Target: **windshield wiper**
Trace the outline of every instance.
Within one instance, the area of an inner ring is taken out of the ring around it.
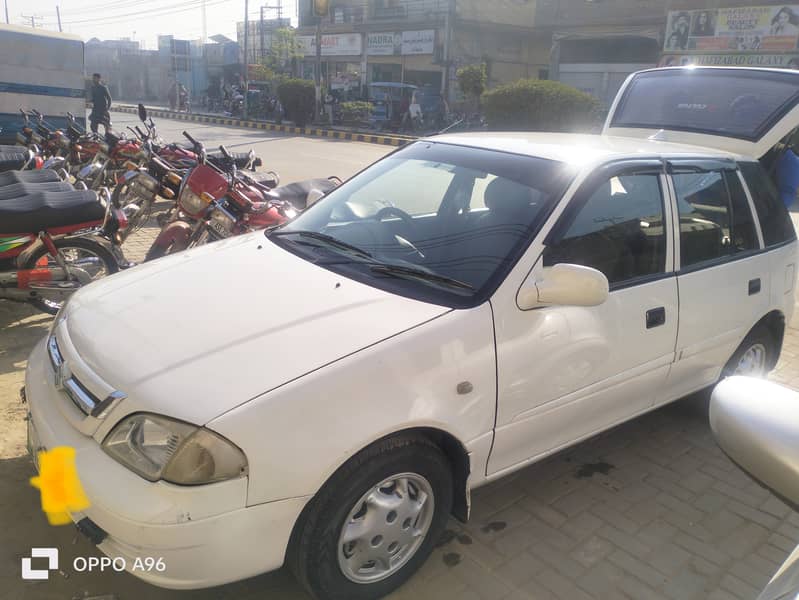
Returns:
[[[370,266],[370,269],[374,272],[397,277],[404,278],[417,279],[460,289],[474,291],[475,289],[472,285],[446,276],[439,275],[415,268],[396,265],[380,264]]]
[[[367,251],[329,235],[310,230],[281,230],[279,231],[272,231],[268,233],[268,237],[282,237],[291,235],[295,235],[312,239],[321,242],[325,245],[343,250],[368,258],[372,258],[372,255]]]

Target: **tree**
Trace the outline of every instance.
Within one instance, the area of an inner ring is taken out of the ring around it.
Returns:
[[[587,132],[596,129],[600,125],[599,112],[600,106],[597,100],[588,94],[560,82],[544,80],[522,79],[512,83],[498,87],[482,95],[482,102],[489,127],[494,130],[573,132]]]
[[[461,91],[467,99],[470,99],[479,106],[479,100],[486,88],[487,80],[486,66],[485,63],[480,63],[466,66],[459,69],[456,74],[459,87]]]
[[[296,60],[302,56],[302,46],[297,37],[295,30],[290,28],[279,28],[272,33],[271,41],[267,56],[263,59],[262,64],[271,69],[275,74],[282,75],[292,75]]]

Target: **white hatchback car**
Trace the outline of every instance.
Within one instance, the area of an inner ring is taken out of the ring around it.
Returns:
[[[74,295],[30,358],[26,379],[31,447],[75,446],[78,470],[92,507],[73,516],[79,528],[112,557],[160,556],[167,569],[134,574],[165,588],[198,588],[238,580],[289,564],[303,586],[320,599],[379,598],[404,582],[426,560],[450,515],[468,519],[470,490],[616,425],[716,382],[726,373],[764,373],[775,365],[794,306],[797,248],[795,231],[763,163],[770,165],[799,121],[799,72],[698,68],[645,71],[631,77],[619,94],[602,135],[486,134],[444,136],[411,144],[366,169],[283,227],[183,252],[93,284]]]

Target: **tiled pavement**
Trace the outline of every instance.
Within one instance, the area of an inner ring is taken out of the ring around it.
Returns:
[[[474,492],[472,519],[467,526],[452,521],[437,550],[418,575],[392,597],[396,600],[456,598],[460,600],[603,599],[747,600],[754,598],[799,539],[799,516],[744,475],[716,447],[706,421],[706,397],[692,397],[642,417]],[[0,438],[4,443],[0,462],[19,463],[24,453],[24,414],[16,400],[28,351],[49,325],[49,318],[18,304],[0,303]],[[157,598],[305,598],[290,578],[282,572],[204,593],[158,592]],[[789,328],[782,357],[772,379],[799,388],[799,330]],[[155,228],[144,230],[126,243],[126,252],[133,261],[142,258]],[[141,585],[128,576],[119,576],[114,590],[120,600],[141,597]],[[5,510],[0,510],[0,526],[7,534],[42,516],[31,513],[20,523],[3,523]],[[6,490],[0,503],[15,504],[15,495]],[[5,564],[0,565],[0,577],[11,574]],[[45,597],[21,592],[20,599]],[[26,472],[16,476],[24,483]]]

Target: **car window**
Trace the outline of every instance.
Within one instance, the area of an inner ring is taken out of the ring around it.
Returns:
[[[741,171],[745,179],[755,206],[766,247],[796,239],[796,233],[788,212],[780,198],[775,184],[760,164],[752,162],[740,164]]]
[[[677,195],[680,224],[680,242],[681,268],[689,267],[703,262],[716,260],[740,252],[758,248],[755,229],[745,196],[740,186],[733,188],[733,199],[731,200],[728,183],[732,178],[725,178],[723,171],[710,171],[698,173],[680,173],[672,175]]]
[[[408,160],[399,167],[387,172],[380,178],[376,178],[351,195],[347,204],[354,213],[362,218],[374,216],[384,207],[393,206],[401,206],[404,211],[412,216],[436,213],[454,177],[454,172],[451,165],[436,162],[420,160]]]
[[[567,225],[563,235],[547,247],[544,253],[544,266],[550,266],[561,263],[577,264],[592,267],[604,273],[611,285],[665,272],[666,236],[664,226],[662,193],[658,174],[634,174],[610,178],[597,188]]]

